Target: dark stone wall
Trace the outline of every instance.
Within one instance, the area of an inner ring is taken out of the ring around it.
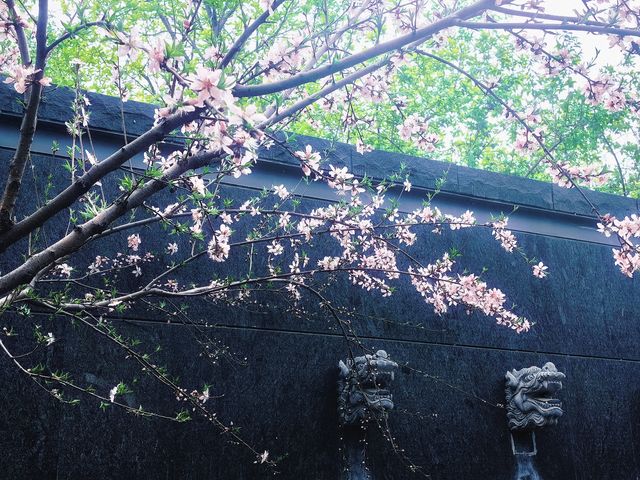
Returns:
[[[435,480],[514,479],[515,469],[504,407],[504,372],[551,361],[567,375],[561,395],[565,412],[558,425],[537,434],[539,476],[546,480],[631,480],[640,478],[640,330],[639,280],[625,278],[614,266],[609,245],[531,232],[516,235],[527,254],[543,259],[550,268],[550,277],[541,280],[531,277],[530,268],[518,256],[505,253],[487,231],[473,229],[427,236],[410,251],[419,258],[434,260],[453,245],[462,252],[461,266],[477,272],[486,267],[486,281],[501,288],[515,305],[514,309],[536,322],[530,333],[516,334],[481,315],[455,311],[438,318],[407,283],[388,299],[364,292],[340,279],[329,287],[332,300],[355,310],[352,325],[366,348],[387,350],[401,366],[392,389],[397,409],[390,415],[389,427],[402,454],[398,454],[374,427],[370,432],[369,453],[376,479],[424,478],[408,469],[403,454]],[[19,372],[5,355],[0,358],[0,478],[267,479],[340,479],[342,462],[336,408],[337,361],[347,357],[347,345],[331,317],[308,298],[308,316],[295,316],[275,299],[265,308],[230,308],[198,300],[188,302],[189,324],[169,322],[139,306],[111,318],[124,336],[140,339],[142,349],[163,348],[153,356],[159,365],[166,365],[185,387],[197,389],[211,384],[210,406],[224,423],[232,422],[243,438],[278,461],[277,475],[201,418],[183,424],[140,418],[112,408],[101,411],[93,400],[85,399],[77,406],[62,405]],[[444,170],[448,170],[445,192],[471,204],[486,199],[517,206],[559,227],[580,220],[576,229],[594,229],[590,209],[571,191],[559,190],[551,185],[381,152],[355,157],[350,147],[304,138],[300,143],[312,142],[340,161],[374,177],[384,177],[403,161],[411,165],[415,187],[428,189]],[[21,338],[30,337],[36,323],[59,340],[50,348],[38,353],[50,368],[67,371],[105,394],[116,382],[136,380],[134,393],[125,397],[128,404],[171,414],[181,405],[166,388],[148,379],[133,361],[98,335],[69,319],[35,312],[26,317],[10,311],[0,315],[0,325],[19,334],[5,341],[19,347]],[[28,175],[25,197],[43,189],[50,173],[54,190],[65,186],[59,157],[33,155],[34,175]],[[64,120],[68,91],[51,91],[40,128],[60,133],[54,120]],[[637,213],[637,201],[587,191],[600,208],[617,213]],[[93,118],[99,131],[113,125],[114,100],[96,95]],[[149,123],[149,106],[130,104],[132,131]],[[292,162],[280,151],[265,152],[262,162],[269,168],[284,168]],[[150,228],[143,230],[144,249],[161,251],[165,242]],[[200,262],[187,273],[192,279],[209,278],[212,263]],[[49,223],[41,235],[53,235],[66,229],[66,213]],[[13,125],[9,106],[14,99],[3,90],[1,125]],[[125,238],[115,236],[96,247],[100,253],[120,249]],[[240,201],[251,194],[250,187],[229,186],[224,194]],[[224,352],[214,364],[201,357],[203,343]],[[0,272],[20,261],[17,249],[0,258]],[[0,149],[0,170],[3,176],[11,151]],[[102,141],[118,145],[118,137],[104,131]],[[230,272],[241,267],[241,258],[225,266]],[[307,208],[324,200],[306,200]],[[88,259],[99,252],[84,252]]]

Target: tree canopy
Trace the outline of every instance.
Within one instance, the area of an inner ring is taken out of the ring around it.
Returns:
[[[474,81],[490,86],[493,93],[520,113],[533,115],[544,129],[546,143],[552,146],[556,157],[572,165],[593,165],[609,174],[604,182],[589,186],[625,195],[638,196],[637,109],[604,102],[595,102],[584,93],[591,80],[611,78],[611,90],[620,89],[630,101],[638,96],[637,48],[631,39],[622,51],[617,43],[624,37],[571,31],[449,29],[404,56],[397,75],[376,73],[338,91],[303,111],[286,126],[291,133],[309,133],[352,143],[359,141],[372,148],[430,156],[434,159],[544,180],[551,180],[539,153],[517,147],[518,125],[505,117],[503,106]],[[204,14],[196,15],[186,45],[166,28],[188,18],[192,3],[140,1],[120,2],[81,2],[80,7],[62,2],[51,26],[60,34],[74,30],[74,22],[102,22],[111,28],[112,42],[103,42],[105,30],[88,28],[62,44],[50,57],[48,72],[55,84],[75,87],[77,79],[86,90],[162,104],[165,93],[162,82],[148,72],[148,59],[142,54],[123,62],[113,45],[119,41],[113,32],[134,30],[141,42],[166,45],[168,58],[188,54],[187,72],[203,59],[207,49],[225,52],[264,6],[258,2],[203,2]],[[284,53],[292,56],[285,68],[273,65],[272,71],[298,71],[326,39],[318,39],[319,32],[332,32],[356,6],[350,2],[306,2],[277,9],[236,57],[231,72],[243,72],[239,79],[263,78],[276,78],[266,63]],[[325,55],[328,61],[411,29],[411,24],[458,7],[463,1],[444,7],[432,2],[386,3],[363,10]],[[397,126],[413,113],[428,122],[434,143],[423,147],[399,134]],[[520,8],[499,7],[487,15],[487,21],[503,21]],[[554,14],[559,8],[551,2],[539,2],[532,6],[534,12]],[[260,99],[261,107],[300,94],[287,92]],[[616,18],[609,6],[590,11],[615,23]],[[561,6],[560,12],[576,14],[580,1]],[[320,90],[321,84],[307,84],[303,91],[307,96]],[[77,61],[83,64],[79,79],[76,70]],[[364,87],[371,95],[358,95]]]

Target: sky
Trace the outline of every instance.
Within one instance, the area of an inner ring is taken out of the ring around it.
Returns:
[[[575,36],[581,41],[585,59],[594,56],[596,47],[601,52],[597,63],[602,66],[606,64],[612,65],[620,62],[623,56],[619,50],[609,48],[608,38],[603,35],[595,35],[584,32],[574,32]],[[545,8],[545,13],[575,17],[575,10],[580,12],[584,10],[584,3],[580,0],[546,0],[542,3]]]

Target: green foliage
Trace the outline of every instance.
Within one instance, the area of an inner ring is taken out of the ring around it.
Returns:
[[[182,410],[177,414],[175,418],[178,422],[183,423],[191,420],[192,419],[190,413],[186,410]]]

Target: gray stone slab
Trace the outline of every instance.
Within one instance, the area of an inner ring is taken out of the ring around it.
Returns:
[[[553,185],[553,207],[555,210],[574,214],[595,216],[594,206],[600,214],[609,213],[618,216],[623,216],[638,213],[638,206],[637,199],[629,198],[586,189],[582,189],[584,196],[575,188],[569,189]]]
[[[547,183],[518,177],[463,167],[458,167],[458,179],[459,193],[514,204],[549,209],[553,209],[552,185]]]

